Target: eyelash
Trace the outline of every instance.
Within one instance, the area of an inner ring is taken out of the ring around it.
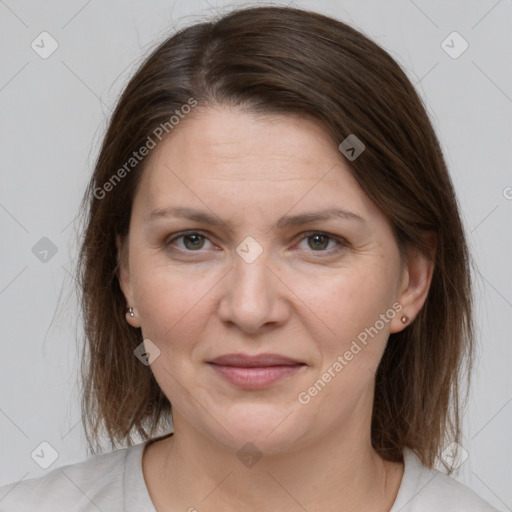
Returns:
[[[300,234],[303,235],[299,242],[301,242],[316,235],[320,235],[337,242],[338,246],[329,250],[320,250],[318,251],[310,250],[314,253],[320,253],[319,257],[333,255],[348,247],[348,243],[344,238],[320,231],[311,231]],[[194,251],[185,249],[180,249],[176,247],[172,247],[173,242],[186,236],[193,235],[198,235],[206,239],[208,239],[207,233],[200,231],[189,231],[178,233],[174,236],[165,242],[165,247],[173,251],[179,251],[187,253],[200,253],[201,250]]]

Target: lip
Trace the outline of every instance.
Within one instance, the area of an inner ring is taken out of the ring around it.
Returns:
[[[208,362],[210,363],[223,366],[244,367],[257,367],[280,366],[302,364],[300,361],[277,354],[268,353],[270,354],[249,355],[241,353],[234,353],[220,356]]]
[[[214,371],[233,385],[243,389],[260,389],[268,387],[277,382],[293,375],[300,371],[306,364],[299,361],[277,354],[262,354],[258,355],[236,354],[227,354],[216,358],[208,362]]]

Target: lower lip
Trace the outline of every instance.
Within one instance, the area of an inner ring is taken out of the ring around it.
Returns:
[[[259,389],[267,387],[285,378],[294,375],[306,365],[299,364],[293,365],[287,365],[260,367],[239,367],[210,364],[211,367],[224,378],[232,384],[243,389]]]

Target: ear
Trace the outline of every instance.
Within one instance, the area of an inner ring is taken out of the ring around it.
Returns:
[[[132,326],[138,328],[141,326],[136,308],[134,302],[134,298],[131,284],[128,260],[128,256],[126,248],[127,239],[123,241],[119,235],[116,235],[117,258],[118,266],[118,270],[117,274],[119,282],[127,303],[127,307],[132,307],[134,315],[132,318],[127,312],[125,316],[128,323]]]
[[[397,301],[401,304],[402,308],[391,322],[390,327],[390,333],[398,332],[404,329],[410,324],[420,311],[427,298],[430,287],[435,266],[435,257],[437,245],[437,239],[434,233],[424,233],[424,241],[427,248],[427,254],[417,249],[407,249],[402,276],[401,284]],[[405,323],[401,322],[404,315],[408,317],[408,321]]]

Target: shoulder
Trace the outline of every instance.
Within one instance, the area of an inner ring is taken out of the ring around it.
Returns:
[[[446,510],[452,512],[499,512],[482,499],[473,491],[453,478],[435,469],[430,469],[424,466],[412,450],[404,449],[404,473],[401,485],[395,502],[390,512],[436,512],[440,510]]]
[[[41,477],[15,482],[8,485],[0,486],[0,511],[12,512],[45,511],[67,511],[106,510],[113,512],[124,510],[124,490],[127,467],[136,471],[142,453],[143,443],[132,447],[116,450],[108,453],[92,456],[81,462],[60,467]],[[136,474],[129,477],[135,478]]]

